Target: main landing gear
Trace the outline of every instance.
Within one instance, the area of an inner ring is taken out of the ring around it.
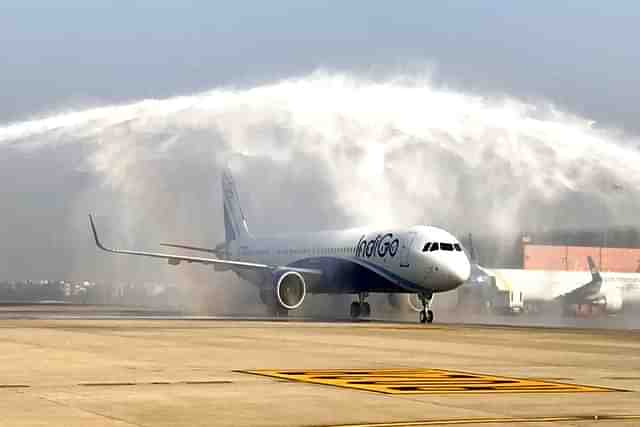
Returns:
[[[368,298],[368,293],[364,292],[358,293],[358,300],[351,303],[350,310],[350,314],[352,319],[356,319],[360,317],[366,318],[370,316],[371,312],[370,304],[366,300],[367,296]]]
[[[434,318],[434,314],[431,308],[433,293],[420,293],[419,296],[422,305],[422,309],[419,313],[419,319],[420,323],[432,323]]]

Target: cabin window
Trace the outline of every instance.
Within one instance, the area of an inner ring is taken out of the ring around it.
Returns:
[[[429,250],[429,248],[431,244],[431,242],[427,242],[424,246],[422,250],[422,252],[428,252]]]
[[[431,244],[430,248],[430,252],[437,251],[439,249],[439,245],[438,242],[435,242]]]
[[[440,249],[446,251],[453,251],[454,249],[453,244],[449,243],[445,243],[441,242],[440,245]]]

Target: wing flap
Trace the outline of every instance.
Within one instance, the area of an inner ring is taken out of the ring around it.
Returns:
[[[195,246],[181,244],[169,243],[160,243],[161,246],[176,248],[185,249],[195,251],[211,253],[217,255],[218,257],[220,253],[224,253],[224,244],[219,245],[215,248],[211,249],[212,248],[207,248]]]

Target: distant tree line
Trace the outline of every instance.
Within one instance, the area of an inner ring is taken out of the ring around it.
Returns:
[[[78,304],[139,306],[171,308],[178,308],[183,304],[187,297],[184,292],[175,286],[148,284],[137,284],[115,285],[107,283],[98,283],[88,282],[74,283],[63,281],[45,280],[35,281],[25,280],[23,281],[0,281],[0,303],[43,302],[61,302]]]

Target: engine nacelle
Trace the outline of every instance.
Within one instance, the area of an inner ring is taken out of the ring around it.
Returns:
[[[300,307],[302,304],[306,295],[306,283],[302,275],[295,271],[284,271],[286,272],[274,274],[275,288],[275,294],[278,304],[283,308],[287,310],[294,310]]]

